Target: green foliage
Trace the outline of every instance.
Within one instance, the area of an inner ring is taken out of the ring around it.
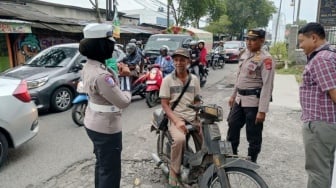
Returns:
[[[0,72],[2,72],[8,69],[9,68],[10,68],[8,56],[4,56],[0,57]]]
[[[271,55],[278,61],[282,60],[286,60],[288,58],[288,54],[287,52],[286,43],[284,42],[278,42],[272,45],[274,46],[271,46],[270,51]]]
[[[242,30],[247,29],[258,27],[266,27],[268,24],[270,17],[271,19],[272,14],[276,12],[276,8],[273,1],[267,0],[227,0],[227,13],[229,20],[233,23],[230,27],[230,33],[233,35],[242,37]]]
[[[231,24],[231,22],[229,20],[227,15],[222,15],[218,21],[216,21],[210,22],[208,26],[206,26],[205,30],[206,30],[213,33],[214,34],[224,33],[228,31],[228,26],[232,25]]]
[[[288,69],[283,68],[281,69],[277,69],[276,72],[278,74],[289,74],[294,75],[298,83],[301,83],[302,81],[302,75],[304,68],[305,65],[292,65],[287,68]]]
[[[186,25],[190,22],[193,27],[199,28],[199,24],[200,18],[204,16],[209,15],[211,21],[215,21],[220,19],[221,16],[225,14],[226,6],[226,0],[196,0],[198,1],[192,0],[168,0],[168,3],[171,11],[176,23],[176,25]]]
[[[220,21],[225,14],[226,12],[226,0],[207,0],[209,1],[208,10],[209,15],[211,23],[212,22]],[[227,17],[226,18],[227,20]]]

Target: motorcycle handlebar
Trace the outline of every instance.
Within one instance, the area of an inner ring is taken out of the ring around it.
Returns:
[[[194,111],[199,111],[200,110],[202,106],[200,105],[187,104],[186,106],[189,108],[196,110]]]

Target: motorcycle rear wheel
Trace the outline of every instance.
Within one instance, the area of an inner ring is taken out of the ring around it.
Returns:
[[[227,167],[229,168],[225,168],[225,172],[227,175],[230,185],[231,188],[268,188],[268,187],[264,180],[255,172],[251,170],[239,167]],[[214,172],[213,176],[207,181],[208,183],[208,187],[211,188],[223,188],[226,186],[220,184],[225,184],[220,182],[217,173]]]
[[[87,106],[87,101],[84,101],[73,105],[72,114],[72,118],[74,122],[75,122],[78,127],[79,125],[79,127],[84,125],[84,121],[85,113]]]
[[[218,65],[218,60],[214,60],[212,63],[212,69],[215,70],[216,70],[216,69]]]
[[[159,96],[159,91],[157,90],[153,91],[146,92],[146,102],[149,108],[151,108],[157,105],[158,104]]]

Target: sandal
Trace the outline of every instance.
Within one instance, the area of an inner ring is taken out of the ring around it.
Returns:
[[[168,181],[168,187],[171,188],[180,188],[179,179],[175,177],[169,176]]]

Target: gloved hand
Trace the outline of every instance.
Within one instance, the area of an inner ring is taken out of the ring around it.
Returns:
[[[128,68],[127,64],[122,63],[118,63],[119,75],[119,76],[123,77],[124,76],[130,76],[131,73],[129,67]]]

